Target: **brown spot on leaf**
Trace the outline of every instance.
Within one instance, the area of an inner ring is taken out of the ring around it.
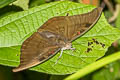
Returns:
[[[105,44],[102,44],[103,49],[105,46]]]
[[[16,54],[16,56],[19,56],[19,54]]]
[[[92,48],[87,48],[87,51],[85,52],[90,53],[88,52],[92,51]]]
[[[91,45],[89,41],[88,44],[89,47]]]
[[[102,45],[101,41],[100,44]]]
[[[106,44],[100,43],[103,48],[106,46],[104,45]]]
[[[99,44],[99,42],[97,41],[94,42],[97,44]]]
[[[94,38],[92,39],[94,43],[99,44],[99,42],[95,39]]]
[[[92,45],[94,43],[92,42],[88,42],[88,46]]]
[[[93,38],[94,39],[92,39],[94,43],[95,41],[97,40]]]

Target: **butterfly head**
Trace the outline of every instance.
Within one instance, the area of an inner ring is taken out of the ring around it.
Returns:
[[[62,48],[61,50],[74,50],[76,48],[72,48],[72,43],[66,43]]]

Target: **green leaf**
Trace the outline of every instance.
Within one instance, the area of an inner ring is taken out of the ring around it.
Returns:
[[[1,8],[15,1],[16,0],[0,0],[0,8]]]
[[[19,65],[20,51],[20,46],[23,42],[26,39],[34,32],[45,22],[49,19],[55,16],[66,16],[67,13],[69,13],[69,16],[73,15],[86,13],[94,9],[94,7],[93,6],[76,3],[65,1],[58,1],[60,2],[55,2],[47,4],[42,5],[38,7],[33,8],[27,11],[20,12],[3,18],[0,21],[0,64],[10,66],[17,66]],[[74,48],[76,48],[76,49],[73,53],[71,50],[67,50],[63,52],[63,54],[61,58],[56,65],[54,65],[60,53],[59,53],[55,56],[46,62],[30,69],[33,70],[46,73],[53,74],[57,74],[61,75],[66,74],[70,74],[77,71],[78,70],[95,61],[104,55],[107,50],[107,49],[112,43],[113,42],[119,38],[120,38],[120,32],[119,30],[112,27],[108,24],[103,14],[102,15],[100,19],[96,25],[88,32],[84,35],[72,43]],[[105,44],[105,47],[103,47],[99,44],[93,43],[92,46],[88,46],[88,42],[92,42],[93,40],[91,39],[95,38],[98,42]],[[92,48],[92,51],[88,52],[89,53],[86,52],[88,47]]]

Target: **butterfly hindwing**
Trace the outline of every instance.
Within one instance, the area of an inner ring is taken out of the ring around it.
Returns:
[[[20,71],[31,67],[41,63],[47,60],[56,54],[60,49],[60,47],[51,42],[49,38],[48,40],[47,36],[49,36],[53,35],[56,36],[53,34],[49,34],[51,33],[45,34],[46,37],[42,37],[39,32],[35,32],[33,35],[26,40],[24,42],[22,45],[21,49],[20,64],[17,68],[13,69],[14,72]]]

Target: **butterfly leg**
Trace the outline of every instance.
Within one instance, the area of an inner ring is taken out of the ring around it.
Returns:
[[[72,54],[73,55],[74,50],[75,52],[75,48],[71,48],[69,49],[73,51],[69,54]]]
[[[64,49],[61,49],[61,51],[60,55],[57,59],[55,63],[56,65],[58,61],[62,56]]]
[[[71,48],[69,49],[74,51],[75,49],[76,48]]]

